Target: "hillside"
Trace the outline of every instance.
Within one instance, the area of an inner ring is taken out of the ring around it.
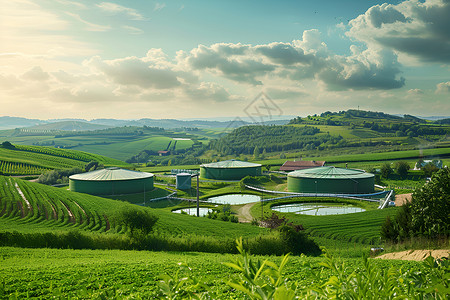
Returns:
[[[159,217],[155,229],[159,234],[176,236],[181,235],[192,235],[234,238],[241,236],[255,236],[267,230],[247,224],[237,224],[229,222],[222,222],[211,220],[207,218],[194,218],[188,215],[176,214],[169,211],[146,208],[126,202],[99,197],[70,191],[10,177],[0,176],[0,231],[10,231],[15,230],[26,233],[35,232],[65,231],[75,229],[92,232],[125,233],[127,229],[121,227],[118,218],[121,211],[128,209],[146,210]]]
[[[52,122],[52,123],[36,125],[36,126],[22,128],[23,131],[27,131],[27,130],[31,132],[35,131],[37,132],[44,131],[87,131],[104,129],[112,127],[110,126],[79,121],[59,121],[57,122]]]
[[[255,147],[260,154],[264,149],[266,153],[337,149],[346,148],[379,147],[391,147],[400,146],[404,149],[413,149],[418,146],[423,147],[445,147],[450,145],[450,126],[431,122],[409,115],[401,117],[378,112],[350,110],[336,113],[328,112],[304,118],[297,117],[291,120],[287,126],[246,126],[235,129],[227,135],[210,144],[210,149],[214,150],[223,155],[253,154]]]
[[[80,151],[54,148],[53,147],[33,146],[16,145],[11,148],[5,148],[0,146],[0,174],[9,175],[38,175],[45,171],[55,169],[70,169],[76,167],[82,168],[91,161],[96,161],[106,166],[130,167],[130,165],[118,160],[100,155],[88,153]]]

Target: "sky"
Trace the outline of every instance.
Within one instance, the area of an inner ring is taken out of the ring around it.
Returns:
[[[266,1],[248,0],[207,1],[189,0],[154,1],[146,0],[118,1],[23,0],[0,0],[0,115],[44,119],[67,118],[114,118],[119,119],[244,117],[264,109],[271,114],[304,116],[330,111],[357,109],[421,116],[450,116],[450,0],[403,1],[297,0]]]

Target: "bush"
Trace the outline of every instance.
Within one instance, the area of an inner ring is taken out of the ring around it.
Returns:
[[[129,209],[121,211],[118,216],[119,224],[126,226],[129,230],[129,235],[136,238],[148,235],[152,230],[158,219],[158,217],[151,214],[147,211],[140,209],[127,208]]]
[[[282,238],[286,242],[286,247],[285,252],[289,252],[295,255],[305,254],[310,255],[320,255],[321,251],[320,247],[311,239],[309,239],[303,231],[297,230],[293,227],[288,225],[283,225],[278,228]]]

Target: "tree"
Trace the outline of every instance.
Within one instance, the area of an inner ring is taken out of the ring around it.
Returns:
[[[434,173],[439,170],[433,163],[428,163],[423,167],[421,169],[425,174],[426,176],[431,177],[433,173]]]
[[[398,175],[402,178],[406,178],[408,171],[410,168],[409,164],[405,161],[397,161],[395,165],[395,170]]]
[[[448,234],[450,219],[450,169],[445,167],[434,174],[430,181],[412,195],[411,208],[412,222],[412,226],[415,232],[419,232],[424,235],[432,237],[444,233]]]
[[[258,159],[260,154],[258,146],[255,146],[253,153],[253,157],[254,159]]]
[[[15,146],[13,145],[8,141],[4,141],[3,143],[2,141],[1,147],[8,149],[15,149]]]
[[[381,168],[381,173],[382,177],[387,178],[393,173],[393,170],[390,163],[384,163]]]

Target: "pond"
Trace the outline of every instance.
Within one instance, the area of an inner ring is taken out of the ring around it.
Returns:
[[[186,208],[174,210],[171,212],[176,213],[180,213],[183,211],[190,215],[194,215],[195,216],[197,215],[197,211],[196,207],[192,207],[194,208]],[[208,212],[212,211],[212,209],[208,208],[200,207],[199,210],[199,215],[202,217],[208,214]]]
[[[227,194],[229,195],[225,195],[209,198],[208,200],[213,203],[222,204],[226,204],[235,205],[251,203],[260,201],[260,196],[255,195],[243,194]]]
[[[350,205],[333,203],[292,203],[274,206],[271,209],[280,212],[292,212],[297,214],[310,215],[320,216],[325,215],[330,215],[345,214],[361,212],[365,211],[365,209]]]

